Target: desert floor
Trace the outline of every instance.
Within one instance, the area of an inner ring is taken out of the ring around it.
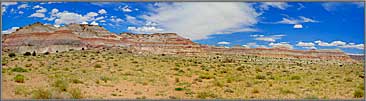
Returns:
[[[363,66],[362,62],[352,63],[353,62],[283,58],[275,58],[251,56],[223,55],[209,55],[193,56],[171,55],[149,55],[135,54],[122,49],[118,50],[101,50],[97,52],[96,50],[73,51],[45,54],[34,54],[37,56],[25,56],[22,54],[15,54],[16,56],[10,58],[9,53],[2,53],[2,98],[7,99],[47,99],[70,98],[93,99],[362,99],[364,94],[363,73]]]

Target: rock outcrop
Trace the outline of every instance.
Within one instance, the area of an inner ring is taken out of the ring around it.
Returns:
[[[193,54],[191,55],[204,54],[224,54],[247,55],[274,57],[295,58],[325,59],[338,60],[352,60],[350,57],[340,50],[295,50],[280,48],[256,48],[234,47],[230,48],[209,46],[207,45],[201,45],[180,36],[175,33],[166,33],[142,34],[122,33],[118,35],[111,32],[100,26],[83,24],[71,24],[60,27],[55,27],[51,25],[45,25],[41,23],[36,23],[21,28],[14,32],[8,35],[2,35],[2,39],[3,51],[8,51],[24,53],[25,52],[33,52],[33,51],[41,53],[46,52],[58,52],[71,50],[94,49],[104,47],[102,48],[119,47],[127,47],[133,51],[138,53],[161,54],[182,54],[186,55]]]

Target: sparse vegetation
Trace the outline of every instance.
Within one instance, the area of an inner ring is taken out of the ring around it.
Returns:
[[[112,50],[101,50],[99,52],[92,50],[77,50],[64,52],[52,53],[45,55],[7,57],[7,53],[3,53],[6,57],[2,57],[3,69],[2,67],[3,84],[10,88],[4,90],[5,97],[12,98],[61,99],[104,98],[110,98],[167,99],[273,99],[277,98],[284,99],[323,99],[352,98],[360,99],[364,97],[364,90],[363,78],[359,75],[363,75],[363,67],[362,63],[350,63],[343,61],[335,61],[277,58],[250,56],[223,55],[193,56],[167,55],[164,56],[158,55],[135,54],[120,50],[115,52]],[[12,97],[5,94],[13,94]],[[338,64],[342,64],[341,69]]]
[[[14,77],[14,81],[18,83],[24,83],[25,81],[25,76],[20,74],[18,74]]]

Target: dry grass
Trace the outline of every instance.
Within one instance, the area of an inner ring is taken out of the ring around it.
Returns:
[[[84,51],[75,51],[47,54],[37,54],[37,56],[27,56],[29,55],[2,53],[3,67],[2,77],[4,98],[78,98],[104,99],[113,98],[144,99],[253,99],[362,99],[364,93],[363,91],[363,68],[362,63],[349,63],[341,61],[336,61],[277,58],[258,57],[254,56],[216,55],[189,56],[169,55],[139,55],[120,50],[99,51],[99,53],[95,51],[86,50]],[[25,78],[23,83],[16,83],[21,81],[17,80],[13,80],[16,75],[24,75]],[[22,91],[16,86],[12,86],[20,84],[27,87],[28,91]]]

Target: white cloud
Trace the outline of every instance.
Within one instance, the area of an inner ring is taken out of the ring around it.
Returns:
[[[55,19],[55,24],[65,24],[76,23],[80,23],[88,20],[87,19],[87,18],[82,16],[82,15],[75,13],[64,11],[65,12],[60,12],[56,14],[57,19]]]
[[[2,30],[2,34],[9,34],[16,31],[16,30],[20,28],[18,27],[13,27],[7,30],[3,31]]]
[[[126,15],[126,21],[132,24],[139,25],[137,24],[142,24],[143,22],[138,20],[134,17],[126,14],[125,17]]]
[[[41,13],[34,13],[31,15],[27,17],[37,17],[41,18],[45,17],[45,14]]]
[[[230,42],[222,41],[217,43],[217,44],[223,45],[227,45],[232,44]]]
[[[92,17],[98,16],[98,13],[93,12],[89,12],[89,14],[88,12],[86,16],[91,17]]]
[[[16,2],[1,2],[2,9],[1,10],[1,14],[4,14],[6,11],[7,6],[15,5],[18,3]]]
[[[104,9],[101,9],[97,12],[100,14],[106,14],[108,12]]]
[[[343,48],[347,48],[360,49],[364,49],[364,44],[346,43],[348,42],[338,41],[334,41],[330,43],[324,42],[319,40],[314,42],[316,43],[320,46],[329,46],[327,47],[331,46]]]
[[[18,3],[16,2],[1,2],[2,7],[3,6],[7,6],[16,5]]]
[[[42,6],[38,5],[35,6],[34,5],[32,9],[43,8]]]
[[[346,44],[348,45],[339,46],[342,48],[348,48],[359,49],[363,50],[364,48],[364,44]]]
[[[81,23],[79,24],[87,24],[89,23],[85,21]]]
[[[17,7],[19,9],[30,7],[28,5],[28,4],[22,4]]]
[[[125,7],[120,6],[119,5],[118,10],[120,10],[124,12],[132,12],[131,8],[127,5],[123,6]]]
[[[299,42],[295,45],[298,46],[299,46],[303,48],[310,49],[317,49],[315,46],[315,44],[311,42]]]
[[[346,42],[338,41],[334,41],[330,43],[324,42],[319,40],[314,42],[316,43],[320,46],[339,46],[346,45]]]
[[[100,17],[98,17],[94,20],[96,21],[104,19],[104,17],[102,16]]]
[[[99,25],[97,22],[93,21],[93,22],[89,24],[93,25]]]
[[[322,3],[323,8],[327,11],[334,11],[338,8],[345,8],[341,6],[348,5],[354,6],[355,5],[360,8],[363,7],[364,7],[364,3],[362,2],[354,2],[348,3],[350,2],[345,3],[333,2],[329,2],[325,3]]]
[[[269,48],[267,46],[263,45],[259,45],[254,42],[249,42],[251,43],[246,43],[248,44],[244,45],[250,48]]]
[[[263,2],[262,4],[261,2],[260,8],[263,10],[268,10],[270,6],[271,7],[276,8],[283,10],[284,10],[289,7],[291,6],[289,5],[285,2]]]
[[[311,42],[305,43],[307,42],[299,42],[295,45],[297,46],[306,47],[311,47],[315,46],[315,44]]]
[[[55,8],[53,10],[52,8],[51,14],[55,14],[59,12],[59,10]]]
[[[120,18],[118,18],[115,16],[111,16],[111,17],[110,21],[114,23],[120,23],[124,22],[124,20]]]
[[[47,12],[47,9],[46,8],[42,8],[36,11],[38,13],[43,13]]]
[[[135,33],[139,33],[150,34],[160,32],[164,30],[162,29],[160,29],[153,26],[149,27],[147,26],[144,26],[140,27],[128,27],[127,30],[128,30]]]
[[[23,11],[19,11],[18,14],[24,14],[24,12]]]
[[[271,46],[273,48],[282,48],[293,49],[293,46],[291,45],[287,42],[282,42],[278,43],[270,43],[269,46]]]
[[[295,24],[293,27],[293,28],[298,29],[299,29],[303,28],[302,24]]]
[[[293,24],[308,23],[313,23],[320,22],[313,19],[302,16],[299,16],[300,19],[288,18],[282,18],[282,20],[275,23],[286,24]]]
[[[213,2],[197,2],[193,3],[187,2],[177,2],[173,3],[157,3],[154,7],[150,9],[152,12],[142,16],[142,18],[148,21],[156,23],[167,32],[173,32],[177,33],[182,36],[195,40],[208,38],[210,35],[215,34],[229,33],[245,31],[254,31],[251,27],[258,22],[256,17],[260,15],[255,11],[250,4],[245,3],[241,3],[235,2],[236,3],[226,2],[221,3]]]
[[[298,6],[297,10],[301,10],[302,9],[306,7],[302,4],[300,2],[299,4],[298,2],[299,8]]]
[[[105,20],[101,20],[98,22],[107,22]]]
[[[255,40],[265,41],[270,42],[274,42],[279,39],[280,39],[286,35],[279,34],[281,35],[273,35],[269,36],[259,35],[252,35],[250,36],[255,38]]]

